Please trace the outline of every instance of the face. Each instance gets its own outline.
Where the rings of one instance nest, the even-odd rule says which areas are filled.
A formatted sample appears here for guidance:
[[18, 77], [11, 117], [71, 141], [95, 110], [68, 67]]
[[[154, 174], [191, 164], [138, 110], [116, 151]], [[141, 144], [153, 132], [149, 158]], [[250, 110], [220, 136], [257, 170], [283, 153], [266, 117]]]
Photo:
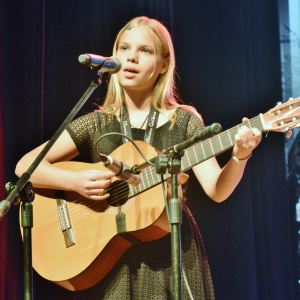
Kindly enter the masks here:
[[142, 25], [138, 27], [135, 27], [129, 30], [125, 30], [120, 39], [116, 55], [122, 61], [122, 70], [116, 74], [121, 85], [127, 90], [145, 91], [146, 92], [154, 89], [156, 80], [159, 74], [163, 74], [167, 71], [168, 61], [162, 57], [159, 47], [158, 42], [155, 37], [153, 39], [148, 32]]

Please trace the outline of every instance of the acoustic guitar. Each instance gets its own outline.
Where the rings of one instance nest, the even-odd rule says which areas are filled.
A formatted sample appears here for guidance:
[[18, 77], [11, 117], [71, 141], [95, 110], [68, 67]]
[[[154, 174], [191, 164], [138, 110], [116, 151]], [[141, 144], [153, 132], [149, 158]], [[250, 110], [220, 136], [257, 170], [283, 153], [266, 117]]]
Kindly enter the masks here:
[[[35, 188], [36, 197], [33, 203], [34, 211], [34, 225], [32, 233], [33, 261], [33, 267], [43, 277], [71, 291], [83, 290], [94, 285], [103, 279], [132, 244], [159, 239], [168, 234], [170, 230], [165, 210], [165, 204], [161, 184], [162, 180], [160, 175], [157, 175], [154, 167], [148, 167], [140, 173], [141, 183], [134, 187], [123, 181], [115, 180], [109, 189], [110, 197], [104, 201], [96, 201], [90, 200], [74, 192]], [[240, 124], [211, 138], [193, 145], [184, 151], [181, 163], [181, 172], [185, 171], [196, 165], [233, 147], [235, 142], [234, 137], [239, 127], [244, 124], [251, 128], [257, 128], [261, 131], [267, 131], [290, 132], [291, 128], [299, 127], [300, 107], [299, 109], [300, 98], [278, 105], [264, 114], [260, 114], [246, 123]], [[135, 148], [131, 143], [125, 143], [109, 155], [114, 158], [125, 163], [130, 166], [142, 164], [143, 160]], [[77, 172], [90, 169], [105, 170], [102, 163], [91, 164], [69, 161], [54, 164], [56, 167]], [[157, 157], [157, 151], [147, 143], [138, 141], [138, 145], [147, 158], [151, 159]], [[183, 183], [187, 178], [183, 175], [178, 178], [179, 185]], [[171, 176], [167, 173], [164, 177], [165, 181]]]

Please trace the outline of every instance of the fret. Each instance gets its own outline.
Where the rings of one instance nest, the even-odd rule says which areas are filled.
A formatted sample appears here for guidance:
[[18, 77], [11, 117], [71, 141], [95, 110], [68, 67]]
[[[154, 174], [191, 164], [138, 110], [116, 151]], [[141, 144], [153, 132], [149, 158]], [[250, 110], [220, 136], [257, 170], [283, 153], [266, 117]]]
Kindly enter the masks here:
[[130, 195], [134, 194], [134, 190], [135, 188], [134, 187], [130, 185], [129, 188], [129, 195]]
[[220, 137], [220, 133], [218, 136], [219, 140], [222, 150], [224, 150], [222, 142]]
[[208, 158], [213, 157], [211, 156], [215, 156], [214, 155], [210, 142], [210, 139], [206, 140], [202, 142], [205, 153], [205, 157]]
[[202, 150], [205, 160], [206, 158], [205, 152], [203, 147], [203, 143], [201, 143]]
[[188, 152], [187, 150], [186, 153], [184, 154], [186, 154], [185, 156], [187, 159], [189, 167], [191, 165]]
[[182, 158], [181, 159], [181, 168], [185, 169], [191, 166], [191, 163], [189, 157], [189, 151], [190, 153], [189, 149], [186, 149], [186, 151], [184, 151], [184, 154]]
[[223, 149], [224, 151], [220, 138], [220, 136], [218, 135], [212, 138], [211, 139], [214, 150], [214, 152], [213, 150], [214, 155], [223, 152]]
[[230, 134], [225, 131], [226, 132], [221, 133], [219, 136], [222, 142], [222, 152], [227, 149], [231, 147], [232, 145], [233, 147], [231, 136], [230, 138]]
[[264, 131], [266, 128], [265, 123], [263, 118], [263, 114], [261, 114], [256, 118], [260, 119], [257, 121], [260, 121], [260, 126], [257, 126], [257, 127], [260, 131]]
[[152, 173], [152, 169], [149, 168], [152, 180], [153, 183], [155, 183], [155, 181]]
[[140, 192], [142, 191], [141, 186], [142, 185], [138, 185], [136, 188], [137, 188], [139, 193]]
[[145, 181], [143, 177], [147, 176], [146, 175], [147, 174], [142, 174], [145, 175], [141, 177], [141, 179], [142, 179], [140, 184], [145, 186], [142, 188], [145, 189], [146, 189], [145, 185]]
[[156, 173], [157, 177], [157, 182], [156, 183], [162, 182], [161, 181], [161, 176], [160, 175]]
[[137, 187], [131, 187], [129, 190], [129, 198], [135, 194], [139, 193], [137, 191]]
[[151, 167], [153, 166], [149, 167], [150, 173], [153, 181], [153, 185], [154, 185], [160, 182], [160, 177], [156, 172], [155, 167]]
[[[154, 170], [150, 169], [149, 168], [150, 174], [149, 178], [150, 186], [152, 186], [155, 182], [153, 175], [153, 172], [152, 171]], [[154, 171], [155, 173], [155, 168]]]
[[212, 151], [213, 155], [214, 154], [214, 150], [211, 142], [211, 139], [209, 139], [210, 144]]
[[156, 183], [160, 183], [161, 181], [161, 175], [160, 175], [155, 172], [156, 176], [157, 176]]
[[192, 148], [195, 155], [196, 162], [198, 160], [196, 151], [195, 150], [195, 146], [193, 144]]
[[228, 132], [227, 130], [230, 141], [231, 145], [233, 145], [229, 131]]
[[[150, 187], [151, 186], [148, 179], [148, 176], [146, 176], [146, 178], [148, 183], [148, 187]], [[147, 168], [146, 171], [147, 173]], [[146, 175], [147, 175], [147, 174], [146, 173]]]

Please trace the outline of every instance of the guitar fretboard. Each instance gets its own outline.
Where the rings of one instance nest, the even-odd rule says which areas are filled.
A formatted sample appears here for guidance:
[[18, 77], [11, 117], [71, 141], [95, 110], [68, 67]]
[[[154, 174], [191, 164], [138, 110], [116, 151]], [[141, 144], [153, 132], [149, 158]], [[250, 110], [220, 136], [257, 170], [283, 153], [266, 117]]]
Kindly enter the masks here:
[[[246, 125], [250, 128], [256, 128], [260, 130], [260, 131], [264, 131], [265, 129], [262, 115], [258, 115], [247, 122], [238, 125], [211, 138], [196, 143], [190, 147], [184, 150], [184, 154], [181, 160], [181, 173], [200, 163], [229, 149], [233, 147], [235, 143], [235, 136], [238, 130], [242, 125]], [[141, 182], [137, 187], [129, 186], [129, 194], [128, 199], [147, 190], [160, 183], [161, 183], [161, 176], [156, 173], [155, 167], [150, 166], [144, 170], [140, 173]], [[172, 176], [167, 172], [164, 176], [165, 181]]]

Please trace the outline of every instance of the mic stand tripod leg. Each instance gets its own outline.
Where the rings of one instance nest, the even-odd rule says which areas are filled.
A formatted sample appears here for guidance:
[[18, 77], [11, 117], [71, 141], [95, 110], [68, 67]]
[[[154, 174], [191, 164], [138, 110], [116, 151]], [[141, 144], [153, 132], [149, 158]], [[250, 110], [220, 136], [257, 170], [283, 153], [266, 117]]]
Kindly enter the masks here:
[[32, 203], [34, 199], [35, 194], [31, 183], [27, 182], [22, 191], [20, 192], [19, 197], [22, 201], [21, 210], [21, 225], [23, 229], [23, 265], [24, 271], [23, 269], [24, 275], [24, 300], [33, 300], [33, 279], [32, 256], [32, 239], [33, 217], [33, 210]]
[[32, 257], [32, 252], [31, 248], [32, 242], [32, 233], [33, 221], [32, 204], [28, 202], [24, 202], [21, 209], [23, 234], [23, 243], [24, 243], [23, 247], [24, 281], [24, 300], [31, 300], [33, 296], [32, 294], [33, 290], [33, 286]]
[[170, 175], [171, 173], [171, 185], [172, 197], [169, 202], [169, 221], [171, 232], [171, 241], [172, 263], [173, 285], [173, 299], [177, 300], [181, 300], [182, 298], [181, 271], [182, 271], [181, 250], [181, 208], [181, 203], [178, 197], [178, 181], [177, 176], [180, 172], [181, 168], [181, 154], [174, 152], [167, 158], [165, 154], [157, 155], [155, 162], [155, 166], [157, 174], [164, 175], [167, 169]]
[[172, 190], [172, 197], [169, 202], [169, 212], [171, 232], [171, 240], [172, 260], [173, 276], [174, 298], [176, 300], [181, 300], [182, 296], [181, 276], [182, 270], [181, 247], [181, 203], [178, 197], [178, 185], [177, 174], [171, 174]]

